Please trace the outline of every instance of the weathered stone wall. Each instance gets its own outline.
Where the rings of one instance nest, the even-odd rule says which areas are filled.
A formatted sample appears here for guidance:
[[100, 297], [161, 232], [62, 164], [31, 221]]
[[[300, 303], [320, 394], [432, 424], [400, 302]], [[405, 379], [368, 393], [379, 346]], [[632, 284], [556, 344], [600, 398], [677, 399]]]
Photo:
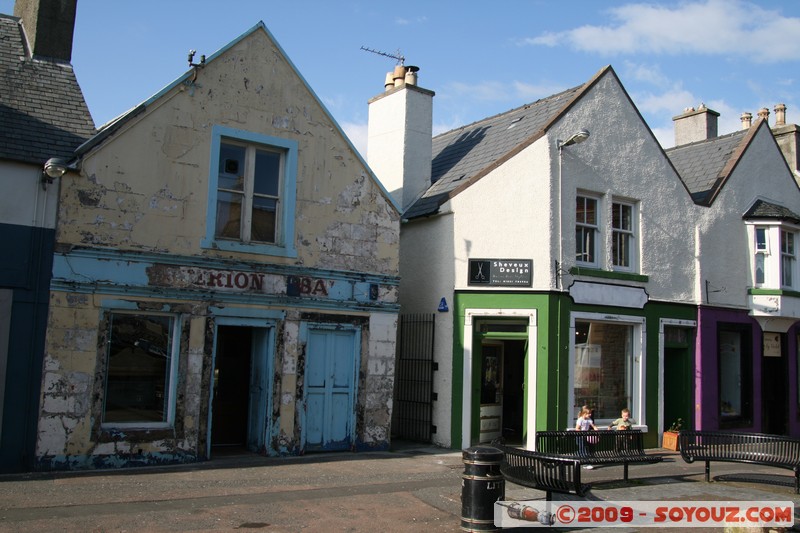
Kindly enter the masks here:
[[271, 257], [270, 262], [297, 264], [312, 268], [339, 269], [397, 275], [399, 268], [399, 214], [329, 115], [265, 33], [258, 30], [197, 71], [196, 81], [179, 84], [151, 103], [100, 146], [83, 157], [80, 174], [69, 174], [64, 178], [57, 242], [68, 245], [110, 247], [123, 250], [253, 259], [251, 255], [200, 249], [207, 223], [213, 223], [213, 213], [207, 213], [208, 177], [218, 169], [209, 169], [212, 126], [218, 125], [298, 142], [297, 194], [295, 228], [298, 257], [294, 259]]
[[[388, 447], [393, 383], [399, 264], [399, 213], [348, 141], [267, 32], [259, 26], [186, 78], [145, 103], [138, 114], [124, 120], [116, 131], [83, 154], [79, 171], [63, 176], [43, 385], [37, 454], [41, 469], [191, 461], [207, 457], [216, 312], [231, 317], [231, 309], [239, 309], [247, 316], [275, 316], [271, 386], [272, 409], [267, 420], [266, 454], [297, 453], [301, 450], [304, 350], [299, 334], [304, 321], [341, 322], [359, 328], [362, 344], [357, 402], [357, 446]], [[215, 125], [297, 142], [296, 202], [293, 239], [296, 256], [225, 251], [202, 245], [216, 214], [209, 210], [209, 178], [218, 171], [209, 167]], [[169, 428], [118, 430], [101, 427], [105, 380], [107, 312], [117, 308], [168, 313], [182, 321], [174, 422]], [[297, 281], [315, 283], [308, 292]]]

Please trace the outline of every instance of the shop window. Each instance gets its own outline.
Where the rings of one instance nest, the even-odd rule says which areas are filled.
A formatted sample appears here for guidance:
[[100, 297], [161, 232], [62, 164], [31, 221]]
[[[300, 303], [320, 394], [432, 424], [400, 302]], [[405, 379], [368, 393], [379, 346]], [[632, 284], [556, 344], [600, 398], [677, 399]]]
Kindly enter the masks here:
[[638, 376], [634, 368], [633, 348], [634, 328], [631, 324], [576, 320], [575, 325], [573, 418], [584, 404], [593, 409], [595, 421], [599, 425], [604, 421], [616, 419], [623, 408], [629, 408], [637, 420], [641, 422], [639, 411]]
[[111, 313], [108, 322], [103, 424], [116, 425], [164, 425], [172, 422], [171, 396], [172, 384], [176, 374], [177, 348], [174, 344], [176, 321], [175, 317], [164, 315], [144, 315], [120, 313]]
[[720, 327], [718, 334], [719, 401], [720, 428], [730, 427], [749, 426], [752, 422], [752, 360], [750, 332], [746, 326], [725, 325]]

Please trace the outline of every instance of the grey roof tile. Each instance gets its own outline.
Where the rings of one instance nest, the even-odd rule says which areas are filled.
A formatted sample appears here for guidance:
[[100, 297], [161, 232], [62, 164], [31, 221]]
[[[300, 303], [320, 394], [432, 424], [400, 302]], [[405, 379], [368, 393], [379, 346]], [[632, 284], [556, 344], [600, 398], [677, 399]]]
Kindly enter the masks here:
[[760, 199], [757, 199], [748, 211], [743, 215], [743, 219], [774, 219], [796, 223], [800, 223], [800, 216], [789, 209], [779, 205]]
[[36, 164], [41, 164], [51, 157], [70, 158], [76, 148], [95, 132], [94, 124], [71, 65], [67, 63], [27, 58], [23, 42], [22, 30], [17, 18], [0, 14], [0, 158]]
[[727, 169], [731, 168], [732, 161], [740, 155], [749, 130], [740, 130], [733, 133], [697, 142], [670, 148], [665, 151], [690, 193], [696, 204], [708, 204], [725, 181]]
[[545, 127], [577, 94], [584, 84], [526, 105], [441, 134], [433, 139], [432, 185], [421, 197], [404, 212], [404, 218], [414, 218], [435, 214], [440, 206], [459, 188], [468, 185], [470, 181], [513, 150], [535, 135], [542, 132]]

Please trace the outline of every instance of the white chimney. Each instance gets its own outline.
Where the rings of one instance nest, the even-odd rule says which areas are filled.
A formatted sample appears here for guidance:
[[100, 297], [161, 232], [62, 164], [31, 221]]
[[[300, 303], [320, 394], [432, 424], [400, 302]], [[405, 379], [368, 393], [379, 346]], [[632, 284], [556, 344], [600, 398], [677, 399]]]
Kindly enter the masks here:
[[683, 114], [673, 117], [675, 134], [675, 142], [676, 146], [709, 139], [718, 136], [717, 129], [719, 113], [707, 108], [702, 102], [696, 110], [690, 107], [685, 110]]
[[741, 129], [746, 130], [744, 129], [749, 129], [752, 125], [752, 113], [748, 112], [743, 112], [740, 118], [741, 122]]
[[385, 82], [386, 91], [369, 100], [367, 162], [385, 187], [404, 210], [425, 191], [430, 187], [432, 155], [432, 99], [435, 92], [416, 86], [418, 67], [405, 67], [400, 65], [391, 73], [394, 84], [390, 86], [388, 73]]

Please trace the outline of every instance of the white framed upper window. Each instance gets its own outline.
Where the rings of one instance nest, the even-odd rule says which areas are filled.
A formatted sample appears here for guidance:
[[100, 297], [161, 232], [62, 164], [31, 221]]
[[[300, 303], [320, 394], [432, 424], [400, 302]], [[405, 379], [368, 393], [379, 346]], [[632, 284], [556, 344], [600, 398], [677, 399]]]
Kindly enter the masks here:
[[597, 243], [599, 231], [599, 215], [598, 206], [599, 202], [597, 198], [584, 195], [578, 195], [576, 199], [576, 228], [575, 233], [576, 259], [576, 263], [586, 265], [597, 266]]
[[795, 242], [796, 236], [795, 232], [789, 231], [782, 229], [781, 232], [781, 286], [784, 288], [794, 288], [795, 284], [797, 263]]
[[296, 257], [294, 237], [298, 145], [296, 141], [214, 125], [212, 130], [207, 227], [202, 246], [208, 248], [291, 257]]
[[219, 169], [217, 188], [216, 222], [214, 235], [218, 239], [231, 239], [246, 242], [275, 244], [279, 229], [281, 202], [280, 189], [285, 163], [285, 151], [272, 149], [271, 147], [240, 143], [224, 139], [220, 146]]
[[769, 253], [769, 241], [768, 228], [764, 227], [755, 227], [754, 232], [754, 247], [755, 251], [754, 264], [754, 280], [756, 285], [763, 285], [766, 281], [766, 260]]
[[611, 248], [611, 255], [612, 265], [615, 270], [624, 270], [629, 271], [634, 269], [637, 245], [635, 229], [635, 208], [634, 204], [627, 202], [615, 201], [612, 203], [611, 224], [612, 229]]

